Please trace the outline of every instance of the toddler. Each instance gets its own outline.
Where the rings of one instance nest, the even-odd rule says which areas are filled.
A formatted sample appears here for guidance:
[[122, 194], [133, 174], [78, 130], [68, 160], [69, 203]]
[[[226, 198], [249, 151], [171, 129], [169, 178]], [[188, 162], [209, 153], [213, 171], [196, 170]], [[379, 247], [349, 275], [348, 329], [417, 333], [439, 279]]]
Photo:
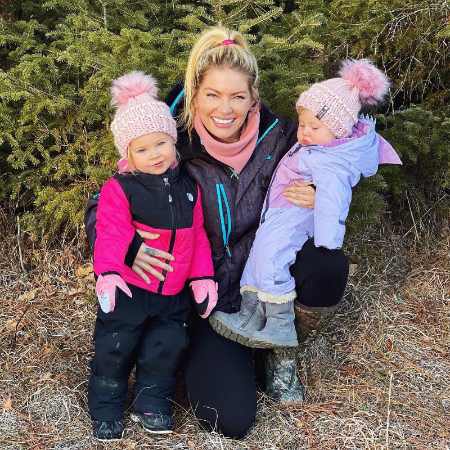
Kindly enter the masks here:
[[[96, 237], [94, 248], [94, 270], [97, 277], [96, 292], [100, 306], [98, 310], [94, 336], [95, 353], [92, 361], [88, 392], [89, 411], [93, 422], [93, 434], [99, 440], [115, 440], [121, 438], [124, 430], [123, 417], [130, 371], [136, 364], [136, 379], [132, 409], [132, 419], [140, 423], [149, 433], [171, 433], [173, 426], [171, 399], [174, 390], [175, 374], [180, 358], [188, 343], [187, 322], [190, 309], [190, 297], [185, 288], [186, 281], [190, 285], [196, 302], [205, 308], [202, 318], [208, 315], [217, 302], [217, 285], [213, 280], [213, 268], [210, 245], [203, 224], [203, 216], [200, 192], [195, 183], [177, 163], [175, 143], [177, 139], [176, 124], [167, 105], [157, 99], [157, 87], [153, 78], [141, 72], [133, 72], [114, 81], [111, 90], [114, 104], [117, 108], [111, 127], [116, 146], [122, 158], [119, 162], [119, 172], [109, 179], [101, 189], [97, 212]], [[145, 250], [155, 258], [154, 266], [163, 262], [157, 257], [166, 252], [174, 256], [171, 265], [162, 271], [163, 282], [147, 271], [148, 283], [130, 269], [143, 241], [136, 228], [158, 234], [159, 239], [147, 241]]]
[[[375, 104], [382, 100], [387, 91], [389, 84], [385, 75], [367, 60], [346, 60], [343, 65], [338, 77], [314, 84], [298, 98], [296, 105], [299, 118], [298, 141], [281, 160], [274, 173], [268, 190], [255, 239], [241, 279], [242, 302], [240, 311], [233, 314], [217, 312], [210, 317], [211, 324], [218, 333], [250, 347], [263, 348], [297, 346], [298, 342], [294, 324], [295, 281], [290, 272], [290, 266], [295, 262], [297, 253], [308, 239], [313, 237], [315, 246], [336, 249], [342, 247], [345, 231], [345, 224], [351, 200], [352, 190], [362, 176], [367, 177], [376, 174], [379, 163], [402, 164], [390, 145], [375, 132], [375, 121], [368, 117], [358, 117], [363, 104]], [[283, 192], [292, 181], [299, 178], [313, 182], [316, 190], [314, 210], [298, 207], [284, 199]]]

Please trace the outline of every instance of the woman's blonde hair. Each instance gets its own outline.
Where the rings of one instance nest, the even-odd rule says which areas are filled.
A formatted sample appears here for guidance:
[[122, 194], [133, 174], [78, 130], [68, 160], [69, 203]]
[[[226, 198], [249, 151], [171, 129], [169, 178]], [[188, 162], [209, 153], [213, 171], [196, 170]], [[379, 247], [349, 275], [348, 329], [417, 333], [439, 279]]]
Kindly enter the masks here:
[[185, 125], [190, 134], [193, 127], [194, 112], [193, 102], [199, 86], [207, 70], [214, 66], [226, 66], [239, 71], [247, 75], [249, 79], [249, 86], [252, 96], [255, 101], [259, 101], [258, 87], [259, 79], [257, 62], [255, 57], [250, 50], [246, 41], [242, 34], [236, 31], [220, 26], [216, 26], [210, 28], [203, 32], [193, 47], [189, 57], [186, 71], [184, 87], [185, 91], [183, 119]]

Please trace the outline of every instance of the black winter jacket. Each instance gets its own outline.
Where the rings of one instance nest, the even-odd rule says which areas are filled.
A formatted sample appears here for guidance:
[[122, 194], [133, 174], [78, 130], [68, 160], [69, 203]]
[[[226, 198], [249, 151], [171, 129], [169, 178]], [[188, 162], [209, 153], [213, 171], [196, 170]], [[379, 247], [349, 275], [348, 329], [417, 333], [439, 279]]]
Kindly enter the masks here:
[[[275, 116], [263, 103], [261, 109], [259, 135], [255, 151], [241, 173], [237, 175], [232, 168], [212, 158], [204, 149], [197, 134], [193, 129], [191, 140], [186, 130], [179, 128], [177, 146], [183, 164], [188, 172], [201, 188], [204, 214], [204, 225], [211, 244], [215, 274], [219, 287], [219, 298], [216, 309], [228, 312], [238, 311], [240, 307], [240, 279], [258, 226], [264, 199], [273, 173], [279, 161], [296, 141], [296, 123]], [[183, 92], [180, 84], [168, 95], [167, 102], [174, 116], [180, 115], [183, 103]], [[95, 236], [95, 222], [94, 213], [95, 205], [91, 203], [86, 214], [86, 228], [91, 244]], [[126, 261], [133, 261], [140, 244], [137, 236], [137, 241], [133, 242]]]

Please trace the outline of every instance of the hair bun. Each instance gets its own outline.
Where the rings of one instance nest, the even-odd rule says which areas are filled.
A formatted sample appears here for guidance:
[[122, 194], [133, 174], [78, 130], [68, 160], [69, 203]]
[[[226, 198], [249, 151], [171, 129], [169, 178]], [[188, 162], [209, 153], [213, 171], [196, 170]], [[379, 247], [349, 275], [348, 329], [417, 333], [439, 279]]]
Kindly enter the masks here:
[[359, 90], [359, 96], [362, 104], [375, 104], [382, 100], [386, 94], [390, 85], [389, 80], [383, 72], [374, 66], [372, 62], [368, 59], [354, 60], [349, 59], [343, 62], [339, 75]]
[[112, 105], [120, 107], [127, 104], [129, 100], [145, 93], [148, 94], [156, 99], [158, 91], [157, 82], [151, 75], [147, 75], [141, 71], [133, 71], [114, 80], [111, 87]]

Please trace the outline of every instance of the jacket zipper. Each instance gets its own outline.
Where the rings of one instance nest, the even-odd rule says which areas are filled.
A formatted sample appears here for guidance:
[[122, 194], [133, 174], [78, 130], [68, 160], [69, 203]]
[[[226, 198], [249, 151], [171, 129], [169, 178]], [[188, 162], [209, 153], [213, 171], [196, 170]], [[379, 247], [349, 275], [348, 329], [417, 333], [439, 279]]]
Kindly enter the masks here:
[[[164, 177], [163, 180], [165, 188], [167, 189], [168, 195], [169, 208], [171, 217], [171, 234], [169, 246], [168, 253], [172, 254], [174, 246], [176, 234], [175, 224], [174, 222], [173, 199], [171, 193], [168, 177]], [[158, 288], [158, 294], [161, 294], [162, 292], [165, 280], [160, 281]], [[165, 278], [167, 274], [167, 270], [163, 270], [162, 274]]]

